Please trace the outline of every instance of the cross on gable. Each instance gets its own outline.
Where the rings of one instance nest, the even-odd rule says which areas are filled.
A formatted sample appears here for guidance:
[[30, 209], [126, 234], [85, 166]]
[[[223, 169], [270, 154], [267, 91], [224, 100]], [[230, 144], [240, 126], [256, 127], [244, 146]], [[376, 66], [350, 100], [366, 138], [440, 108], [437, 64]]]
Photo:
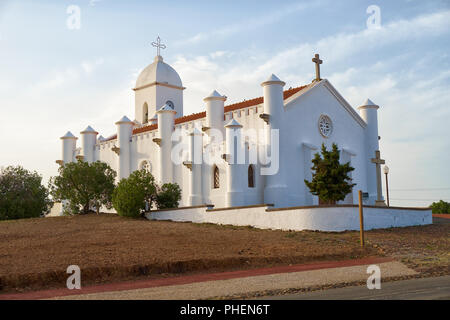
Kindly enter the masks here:
[[164, 49], [167, 47], [163, 44], [161, 44], [161, 40], [159, 36], [158, 36], [156, 40], [156, 42], [152, 42], [151, 44], [152, 46], [157, 48], [157, 56], [160, 56], [160, 49]]
[[320, 75], [320, 64], [324, 63], [323, 62], [319, 57], [319, 54], [315, 54], [315, 56], [316, 57], [312, 58], [312, 62], [316, 63], [315, 64], [316, 73], [316, 77], [314, 81], [319, 81], [321, 80]]

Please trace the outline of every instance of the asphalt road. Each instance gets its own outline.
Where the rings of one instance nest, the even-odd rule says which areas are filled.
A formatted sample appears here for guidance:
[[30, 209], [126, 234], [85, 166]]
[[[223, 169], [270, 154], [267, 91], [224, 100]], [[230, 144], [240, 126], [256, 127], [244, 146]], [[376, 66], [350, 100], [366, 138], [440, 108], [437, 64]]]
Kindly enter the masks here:
[[381, 283], [381, 289], [368, 290], [366, 286], [358, 286], [325, 290], [308, 293], [302, 293], [268, 297], [261, 298], [263, 299], [280, 300], [375, 300], [415, 300], [419, 299], [424, 300], [450, 300], [450, 276], [444, 276], [440, 277], [415, 279]]

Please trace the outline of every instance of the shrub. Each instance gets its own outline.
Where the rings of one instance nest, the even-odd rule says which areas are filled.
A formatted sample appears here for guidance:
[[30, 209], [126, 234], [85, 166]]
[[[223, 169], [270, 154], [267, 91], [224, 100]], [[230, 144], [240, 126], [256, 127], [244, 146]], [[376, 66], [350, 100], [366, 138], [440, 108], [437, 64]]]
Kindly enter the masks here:
[[349, 165], [351, 163], [339, 164], [340, 154], [337, 144], [333, 143], [331, 152], [327, 150], [324, 144], [322, 144], [321, 151], [321, 155], [316, 153], [312, 162], [313, 177], [311, 182], [304, 180], [311, 193], [318, 196], [321, 202], [331, 204], [337, 201], [344, 200], [347, 194], [351, 192], [354, 185], [356, 185], [351, 183], [352, 179], [347, 174], [355, 169]]
[[122, 179], [114, 190], [113, 194], [112, 199], [113, 206], [119, 215], [129, 217], [136, 217], [140, 216], [141, 212], [145, 207], [144, 193], [142, 189], [131, 181], [127, 179]]
[[50, 178], [49, 186], [53, 197], [55, 201], [60, 201], [67, 200], [69, 204], [68, 208], [65, 208], [65, 213], [77, 214], [78, 213], [88, 213], [91, 208], [95, 207], [98, 213], [102, 205], [110, 208], [116, 173], [108, 164], [99, 161], [91, 163], [81, 161], [68, 163], [59, 168], [59, 176]]
[[156, 193], [157, 189], [154, 178], [148, 171], [144, 170], [135, 171], [127, 178], [121, 180], [113, 192], [112, 203], [119, 215], [130, 217], [138, 217], [144, 213], [147, 205], [150, 208], [156, 199]]
[[174, 208], [178, 207], [179, 203], [181, 199], [181, 190], [178, 184], [174, 183], [166, 183], [159, 189], [156, 198], [156, 204], [158, 208], [159, 209], [163, 209]]
[[50, 208], [51, 203], [48, 190], [42, 184], [42, 177], [36, 172], [29, 171], [20, 166], [10, 166], [0, 171], [0, 220], [15, 219], [37, 217], [48, 212]]
[[438, 202], [433, 202], [430, 207], [432, 208], [432, 213], [439, 213], [450, 214], [450, 203], [441, 200]]

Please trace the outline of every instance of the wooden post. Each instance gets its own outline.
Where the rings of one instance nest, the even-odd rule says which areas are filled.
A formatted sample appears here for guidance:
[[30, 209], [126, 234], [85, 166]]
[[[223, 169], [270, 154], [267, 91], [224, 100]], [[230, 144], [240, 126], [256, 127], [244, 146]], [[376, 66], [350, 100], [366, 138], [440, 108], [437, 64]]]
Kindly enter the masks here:
[[360, 190], [358, 191], [359, 201], [359, 208], [360, 226], [360, 239], [361, 247], [364, 247], [364, 231], [363, 212], [363, 208], [362, 195], [362, 191]]

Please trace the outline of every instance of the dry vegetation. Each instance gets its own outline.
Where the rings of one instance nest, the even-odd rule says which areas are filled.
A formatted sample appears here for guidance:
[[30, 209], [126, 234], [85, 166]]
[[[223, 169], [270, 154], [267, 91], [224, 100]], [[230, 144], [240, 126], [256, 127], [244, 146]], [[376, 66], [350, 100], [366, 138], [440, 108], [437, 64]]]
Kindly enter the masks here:
[[446, 267], [448, 271], [449, 224], [375, 231], [368, 232], [367, 237], [369, 246], [364, 250], [359, 247], [359, 232], [330, 233], [306, 231], [302, 232], [288, 232], [240, 227], [158, 221], [150, 221], [143, 219], [130, 219], [104, 214], [97, 216], [92, 214], [84, 216], [50, 218], [0, 222], [0, 290], [4, 292], [64, 287], [68, 275], [64, 272], [68, 266], [74, 264], [81, 267], [83, 285], [105, 282], [128, 280], [146, 277], [167, 277], [182, 273], [210, 272], [312, 262], [316, 261], [349, 259], [377, 255], [392, 255], [400, 258], [416, 268], [423, 270]]
[[433, 219], [440, 221], [432, 225], [417, 227], [394, 228], [370, 231], [368, 235], [369, 244], [377, 248], [380, 253], [390, 256], [404, 263], [419, 272], [431, 275], [450, 274], [450, 219]]

